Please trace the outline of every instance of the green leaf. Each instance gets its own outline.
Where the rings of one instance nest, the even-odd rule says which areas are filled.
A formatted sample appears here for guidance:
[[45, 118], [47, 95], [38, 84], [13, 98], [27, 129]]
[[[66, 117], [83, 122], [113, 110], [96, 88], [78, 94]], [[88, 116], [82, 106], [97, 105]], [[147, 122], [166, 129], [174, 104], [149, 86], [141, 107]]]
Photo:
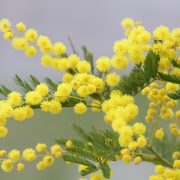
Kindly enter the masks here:
[[180, 84], [180, 76], [175, 75], [171, 74], [167, 74], [160, 72], [158, 72], [158, 77], [157, 75], [158, 80], [165, 81], [165, 82], [169, 82], [173, 83]]
[[73, 53], [78, 55], [78, 54], [74, 45], [70, 36], [68, 36], [68, 40], [70, 44], [71, 50], [72, 48]]
[[97, 171], [98, 169], [98, 168], [94, 166], [90, 166], [86, 168], [86, 169], [81, 171], [80, 174], [83, 176], [85, 176], [89, 174]]
[[86, 46], [82, 46], [83, 56], [85, 59], [85, 60], [89, 62], [91, 66], [91, 70], [93, 74], [94, 71], [93, 58], [93, 54], [90, 52], [88, 50]]
[[175, 93], [171, 93], [167, 94], [169, 97], [175, 100], [176, 100], [180, 99], [180, 90], [176, 91]]
[[96, 167], [93, 163], [89, 161], [84, 158], [73, 155], [63, 155], [64, 162], [65, 161], [74, 162], [75, 163], [83, 165], [92, 167]]
[[57, 89], [58, 84], [56, 83], [51, 79], [47, 77], [46, 79], [45, 77], [45, 81], [49, 87], [52, 92], [55, 92]]
[[100, 163], [100, 168], [102, 172], [104, 177], [106, 178], [110, 178], [110, 172], [111, 170], [108, 164], [106, 163], [102, 163], [101, 165]]
[[171, 62], [174, 67], [180, 68], [180, 65], [174, 58]]
[[6, 97], [7, 97], [7, 95], [11, 92], [12, 92], [10, 89], [3, 85], [1, 85], [0, 88], [0, 94]]
[[25, 93], [30, 92], [28, 91], [33, 91], [33, 89], [29, 83], [24, 80], [23, 80], [17, 75], [15, 75], [14, 80], [18, 86], [20, 86]]
[[119, 85], [118, 84], [118, 89], [124, 93], [125, 94], [133, 95], [134, 96], [141, 91], [141, 90], [152, 82], [156, 80], [158, 65], [159, 60], [159, 56], [153, 53], [154, 52], [149, 52], [144, 63], [144, 65], [140, 64], [136, 65], [129, 75], [123, 76], [121, 81]]
[[36, 86], [40, 84], [40, 82], [35, 76], [31, 75], [30, 76], [30, 80], [33, 87], [36, 88]]

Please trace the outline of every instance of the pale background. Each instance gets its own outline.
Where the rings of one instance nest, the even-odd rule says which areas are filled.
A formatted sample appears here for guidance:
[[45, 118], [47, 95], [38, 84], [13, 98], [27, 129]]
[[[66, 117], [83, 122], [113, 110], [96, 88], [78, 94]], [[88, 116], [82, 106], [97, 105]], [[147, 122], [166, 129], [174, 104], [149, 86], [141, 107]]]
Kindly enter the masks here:
[[[71, 37], [78, 48], [84, 44], [94, 53], [96, 57], [103, 55], [112, 56], [112, 48], [114, 41], [123, 38], [123, 31], [120, 25], [120, 21], [125, 17], [131, 17], [137, 20], [143, 21], [144, 25], [150, 30], [161, 24], [169, 26], [171, 28], [180, 26], [179, 16], [180, 2], [176, 0], [90, 0], [0, 0], [0, 18], [9, 18], [14, 24], [21, 20], [30, 28], [34, 28], [38, 30], [40, 34], [48, 35], [54, 41], [60, 40], [67, 44], [67, 36]], [[44, 142], [50, 145], [59, 137], [70, 137], [74, 136], [71, 124], [75, 122], [82, 126], [87, 128], [95, 125], [101, 128], [105, 127], [103, 122], [103, 118], [101, 114], [94, 114], [90, 116], [90, 112], [82, 117], [74, 116], [73, 109], [65, 109], [61, 115], [57, 116], [53, 116], [37, 112], [36, 117], [31, 120], [21, 123], [10, 121], [8, 127], [10, 132], [8, 137], [0, 142], [0, 148], [8, 148], [6, 149], [18, 148], [22, 149], [26, 147], [32, 147], [39, 142]], [[48, 76], [55, 80], [60, 80], [61, 75], [57, 72], [41, 67], [39, 56], [34, 58], [28, 59], [20, 52], [13, 50], [10, 44], [2, 39], [0, 35], [0, 84], [4, 84], [12, 88], [16, 88], [12, 80], [13, 75], [17, 73], [25, 78], [30, 74], [35, 75], [41, 79]], [[77, 167], [73, 165], [69, 167], [64, 164], [64, 162], [57, 161], [55, 165], [51, 168], [41, 172], [36, 171], [32, 165], [27, 165], [27, 169], [22, 173], [18, 173], [14, 172], [9, 174], [4, 173], [0, 171], [0, 179], [5, 180], [69, 180], [77, 180], [79, 176], [77, 172]], [[121, 164], [113, 165], [114, 176], [110, 179], [115, 180], [146, 180], [153, 171], [153, 166], [148, 164], [143, 164], [139, 166], [128, 166]], [[142, 101], [141, 97], [136, 99], [140, 106], [146, 108], [146, 102]]]

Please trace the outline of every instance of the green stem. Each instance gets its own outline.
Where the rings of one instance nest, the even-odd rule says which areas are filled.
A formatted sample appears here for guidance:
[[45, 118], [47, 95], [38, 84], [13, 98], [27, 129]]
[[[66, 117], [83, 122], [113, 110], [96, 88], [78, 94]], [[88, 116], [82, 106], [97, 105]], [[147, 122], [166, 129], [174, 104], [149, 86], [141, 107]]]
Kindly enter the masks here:
[[147, 146], [147, 149], [158, 158], [156, 159], [158, 160], [164, 164], [164, 165], [168, 167], [173, 168], [173, 166], [168, 160], [164, 158], [151, 146]]

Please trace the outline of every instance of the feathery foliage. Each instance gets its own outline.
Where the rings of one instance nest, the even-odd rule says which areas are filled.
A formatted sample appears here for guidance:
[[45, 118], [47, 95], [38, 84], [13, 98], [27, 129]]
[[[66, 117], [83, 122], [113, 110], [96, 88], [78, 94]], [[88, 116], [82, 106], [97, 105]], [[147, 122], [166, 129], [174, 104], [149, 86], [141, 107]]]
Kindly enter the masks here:
[[152, 52], [149, 52], [143, 65], [142, 64], [136, 65], [129, 75], [124, 75], [118, 87], [118, 89], [122, 91], [124, 94], [135, 95], [146, 86], [156, 79], [157, 74], [158, 72], [158, 68], [159, 56]]
[[[82, 164], [87, 166], [86, 170], [84, 170], [80, 172], [82, 176], [89, 174], [98, 170], [101, 170], [104, 176], [104, 177], [109, 178], [110, 176], [110, 168], [107, 162], [110, 160], [113, 161], [115, 160], [115, 156], [120, 150], [121, 149], [118, 141], [118, 136], [115, 132], [108, 130], [107, 129], [104, 133], [103, 131], [98, 131], [94, 130], [88, 133], [85, 132], [80, 128], [76, 126], [76, 129], [81, 136], [83, 140], [77, 140], [71, 139], [72, 143], [73, 143], [73, 147], [68, 148], [67, 146], [66, 148], [67, 152], [63, 157], [65, 161], [68, 161], [73, 162], [78, 164]], [[67, 141], [67, 139], [61, 139], [56, 141], [58, 143], [65, 146]]]

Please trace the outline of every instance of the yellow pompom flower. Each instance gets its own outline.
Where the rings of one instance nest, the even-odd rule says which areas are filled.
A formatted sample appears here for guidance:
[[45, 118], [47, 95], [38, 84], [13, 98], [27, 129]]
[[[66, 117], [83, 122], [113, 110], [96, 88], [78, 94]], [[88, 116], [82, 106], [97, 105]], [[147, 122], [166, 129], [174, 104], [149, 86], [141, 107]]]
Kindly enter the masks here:
[[6, 150], [0, 150], [0, 157], [4, 157], [8, 155], [6, 154], [8, 154]]
[[118, 85], [119, 81], [120, 83], [120, 75], [118, 75], [118, 74], [114, 72], [115, 73], [110, 73], [106, 75], [106, 81], [107, 85], [111, 86], [115, 86]]
[[46, 96], [49, 92], [48, 86], [46, 84], [42, 83], [38, 85], [37, 84], [36, 91], [40, 93], [42, 97]]
[[69, 139], [66, 143], [66, 147], [69, 148], [73, 148], [74, 146], [72, 141], [70, 140]]
[[53, 114], [57, 114], [61, 112], [62, 108], [62, 106], [60, 102], [55, 100], [50, 100], [52, 101], [45, 101], [41, 103], [41, 110], [45, 112], [49, 112]]
[[17, 171], [23, 171], [25, 167], [26, 166], [22, 163], [18, 163], [17, 166]]
[[180, 168], [180, 160], [175, 160], [173, 164], [173, 167], [176, 168]]
[[19, 161], [21, 156], [20, 153], [20, 151], [15, 149], [13, 150], [11, 150], [8, 155], [9, 158], [16, 162], [17, 161]]
[[125, 164], [129, 164], [132, 160], [132, 159], [131, 155], [127, 154], [126, 154], [122, 156], [122, 160]]
[[31, 46], [27, 46], [25, 49], [25, 54], [27, 57], [31, 57], [35, 55], [36, 55], [37, 52], [35, 47]]
[[137, 141], [139, 149], [140, 148], [144, 148], [147, 144], [147, 140], [144, 136], [140, 136], [141, 137], [138, 137]]
[[70, 61], [66, 58], [60, 58], [62, 59], [54, 60], [55, 64], [55, 66], [54, 64], [55, 69], [62, 71], [66, 71], [70, 68], [71, 64], [70, 66]]
[[63, 152], [60, 145], [55, 145], [51, 146], [51, 152], [56, 158], [60, 158], [61, 157]]
[[161, 165], [157, 165], [156, 167], [155, 165], [155, 171], [157, 174], [161, 174], [164, 173], [165, 168]]
[[99, 71], [104, 72], [108, 72], [109, 71], [111, 66], [110, 59], [107, 57], [101, 57], [97, 59], [96, 62], [96, 67]]
[[91, 67], [90, 63], [89, 63], [86, 61], [80, 61], [77, 65], [77, 69], [79, 73], [89, 73], [91, 71]]
[[172, 38], [175, 42], [180, 43], [180, 28], [176, 28], [172, 30], [171, 35]]
[[15, 48], [17, 50], [25, 50], [27, 46], [27, 42], [25, 38], [15, 38], [12, 40], [12, 44], [13, 48]]
[[78, 64], [80, 61], [80, 57], [75, 54], [71, 54], [68, 58], [69, 61], [72, 69], [76, 68]]
[[180, 159], [180, 151], [175, 151], [172, 156], [174, 160], [175, 159]]
[[133, 126], [133, 130], [136, 135], [140, 136], [144, 134], [146, 130], [146, 126], [142, 123], [135, 123]]
[[31, 148], [28, 148], [24, 150], [23, 153], [23, 158], [28, 161], [32, 161], [36, 159], [37, 158], [35, 150]]
[[22, 32], [26, 30], [26, 27], [24, 23], [23, 22], [19, 22], [20, 23], [16, 24], [16, 27], [19, 32]]
[[119, 54], [115, 56], [111, 59], [111, 64], [113, 68], [120, 70], [126, 69], [128, 66], [128, 59], [123, 55]]
[[143, 63], [144, 63], [145, 59], [144, 51], [142, 47], [143, 46], [138, 45], [134, 45], [130, 47], [129, 50], [129, 57], [132, 62], [136, 64]]
[[39, 170], [43, 170], [47, 167], [46, 166], [45, 162], [41, 161], [37, 163], [36, 168]]
[[134, 20], [130, 18], [126, 18], [122, 20], [121, 24], [124, 29], [131, 29], [134, 25]]
[[156, 138], [162, 141], [164, 137], [164, 133], [163, 128], [159, 128], [161, 129], [156, 130], [155, 135]]
[[127, 147], [129, 144], [130, 143], [133, 141], [133, 131], [131, 126], [125, 125], [124, 127], [123, 125], [119, 132], [120, 136], [119, 138], [119, 142], [122, 147]]
[[6, 137], [8, 133], [8, 129], [6, 127], [0, 126], [0, 138], [2, 138]]
[[47, 155], [43, 157], [43, 162], [45, 165], [45, 167], [49, 167], [52, 166], [53, 162], [54, 164], [54, 160], [53, 156], [49, 155]]
[[1, 164], [1, 167], [3, 171], [7, 172], [11, 172], [13, 168], [13, 164], [14, 165], [12, 160], [10, 159], [5, 159], [7, 160], [3, 160]]
[[41, 64], [46, 67], [50, 67], [52, 65], [53, 59], [50, 55], [46, 54], [48, 55], [43, 55], [41, 58]]
[[2, 19], [0, 22], [0, 31], [3, 32], [9, 31], [9, 30], [11, 27], [11, 21], [10, 23], [9, 19]]
[[8, 95], [7, 102], [12, 106], [20, 106], [22, 102], [22, 97], [20, 93], [15, 91], [14, 91], [9, 94]]
[[119, 41], [117, 41], [115, 42], [113, 47], [114, 53], [122, 53], [122, 55], [127, 53], [128, 51], [128, 47], [129, 41], [127, 39], [123, 39]]
[[40, 104], [41, 100], [42, 102], [42, 97], [40, 93], [37, 91], [31, 91], [27, 93], [25, 98], [26, 102], [27, 103], [31, 105], [36, 105]]
[[1, 104], [0, 105], [0, 117], [3, 118], [9, 118], [13, 116], [14, 109], [12, 107], [9, 103], [3, 103]]
[[38, 37], [37, 42], [38, 47], [40, 48], [41, 52], [47, 54], [45, 53], [50, 53], [52, 49], [52, 45], [50, 39], [46, 36], [42, 36], [42, 35]]
[[47, 145], [43, 143], [38, 143], [36, 146], [36, 151], [38, 152], [42, 152], [46, 151], [47, 147]]
[[138, 157], [135, 157], [133, 162], [135, 163], [133, 164], [137, 164], [136, 165], [140, 163], [141, 163], [142, 159], [140, 156], [136, 156]]
[[62, 42], [59, 42], [55, 43], [53, 48], [55, 55], [60, 55], [66, 53], [66, 47]]
[[30, 29], [26, 31], [25, 34], [25, 39], [29, 42], [33, 42], [37, 39], [38, 35], [38, 32], [37, 31], [33, 29]]
[[85, 113], [87, 110], [87, 106], [83, 103], [79, 103], [74, 106], [74, 111], [76, 114], [80, 114], [80, 115]]
[[160, 40], [167, 40], [170, 36], [170, 32], [168, 27], [164, 26], [160, 26], [156, 28], [153, 32], [154, 38]]
[[112, 129], [116, 132], [120, 132], [121, 128], [126, 125], [127, 125], [127, 123], [124, 118], [120, 117], [115, 119], [114, 118], [113, 116], [114, 121], [113, 119], [112, 124]]
[[10, 31], [6, 31], [8, 32], [5, 32], [3, 36], [5, 40], [11, 40], [13, 37], [14, 36], [12, 32]]
[[66, 83], [62, 83], [58, 85], [57, 90], [54, 94], [57, 101], [58, 99], [59, 101], [64, 102], [68, 97], [71, 93], [72, 92], [72, 88], [70, 84]]
[[128, 104], [125, 108], [125, 112], [128, 112], [126, 113], [125, 113], [125, 117], [127, 121], [131, 121], [132, 120], [138, 115], [139, 111], [138, 106], [134, 104]]
[[71, 83], [71, 82], [73, 79], [73, 75], [69, 73], [65, 73], [63, 76], [63, 78], [62, 78], [64, 83]]

